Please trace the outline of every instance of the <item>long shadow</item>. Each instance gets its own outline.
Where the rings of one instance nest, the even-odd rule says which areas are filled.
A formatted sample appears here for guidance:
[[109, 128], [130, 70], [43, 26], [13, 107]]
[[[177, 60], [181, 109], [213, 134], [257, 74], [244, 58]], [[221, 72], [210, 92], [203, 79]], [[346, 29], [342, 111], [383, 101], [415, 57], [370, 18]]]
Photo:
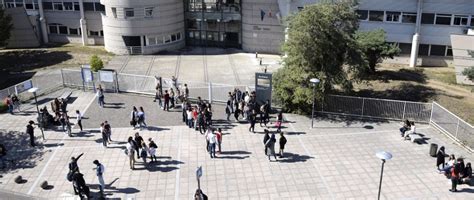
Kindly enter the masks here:
[[[156, 171], [163, 172], [170, 172], [179, 169], [178, 166], [179, 165], [184, 164], [184, 162], [176, 160], [171, 160], [171, 157], [159, 157], [162, 158], [170, 158], [167, 160], [163, 161], [159, 160], [156, 162], [147, 162], [146, 166], [145, 163], [139, 161], [135, 164], [135, 170], [146, 170], [152, 172], [158, 172]], [[136, 167], [138, 165], [142, 165], [144, 167]]]
[[[250, 152], [245, 151], [241, 151], [237, 150], [239, 151], [224, 151], [219, 154], [216, 158], [221, 159], [243, 159], [251, 157], [249, 155], [252, 153]], [[236, 156], [238, 155], [244, 155], [242, 156]]]
[[423, 68], [411, 69], [404, 69], [402, 68], [397, 71], [389, 70], [379, 70], [374, 73], [367, 78], [369, 80], [377, 80], [379, 81], [388, 83], [390, 81], [411, 81], [419, 83], [426, 83], [427, 77], [423, 72]]
[[409, 101], [424, 102], [428, 102], [432, 97], [436, 95], [436, 90], [428, 86], [410, 83], [403, 83], [393, 88], [381, 91], [377, 91], [370, 89], [365, 89], [355, 92], [350, 93], [354, 96], [367, 97], [376, 98], [388, 99], [401, 100]]
[[285, 152], [284, 155], [284, 157], [279, 159], [278, 161], [284, 163], [290, 163], [305, 162], [310, 159], [311, 159], [315, 158], [310, 156], [305, 155], [301, 155], [292, 153]]
[[155, 126], [148, 126], [146, 129], [150, 131], [158, 131], [171, 130], [168, 128], [163, 128]]
[[232, 122], [222, 119], [216, 119], [212, 121], [212, 126], [217, 129], [217, 128], [221, 128], [223, 130], [229, 130], [237, 126], [238, 125], [234, 125]]
[[4, 168], [0, 169], [2, 173], [4, 172], [6, 173], [15, 172], [19, 169], [26, 168], [32, 168], [37, 166], [38, 162], [42, 160], [45, 152], [45, 148], [40, 142], [36, 141], [37, 146], [31, 148], [30, 144], [29, 136], [24, 133], [13, 131], [5, 132], [7, 131], [0, 131], [0, 143], [4, 145], [8, 153], [1, 159], [9, 160], [13, 162]]

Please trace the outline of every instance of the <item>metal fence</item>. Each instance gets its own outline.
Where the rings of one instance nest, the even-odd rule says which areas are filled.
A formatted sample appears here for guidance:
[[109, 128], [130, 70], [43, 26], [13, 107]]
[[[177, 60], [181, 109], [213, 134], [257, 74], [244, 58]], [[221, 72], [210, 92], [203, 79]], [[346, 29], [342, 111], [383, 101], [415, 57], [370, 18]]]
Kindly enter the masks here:
[[55, 90], [62, 86], [61, 79], [61, 74], [57, 71], [53, 71], [46, 73], [39, 73], [35, 74], [32, 78], [25, 81], [9, 87], [4, 89], [0, 90], [0, 99], [5, 99], [8, 95], [15, 94], [22, 100], [27, 100], [33, 98], [33, 94], [26, 91], [21, 91], [17, 89], [26, 82], [31, 81], [33, 87], [39, 88], [37, 94], [40, 95], [46, 94]]
[[474, 146], [474, 127], [457, 116], [448, 110], [437, 103], [433, 101], [432, 108], [432, 113], [430, 123], [436, 128], [447, 134], [453, 139], [467, 147], [473, 152]]
[[388, 119], [399, 120], [408, 119], [419, 122], [430, 122], [431, 109], [432, 107], [431, 103], [422, 103], [416, 102], [381, 99], [359, 97], [355, 97], [335, 95], [327, 95], [322, 102], [316, 104], [316, 112], [347, 115], [351, 116], [373, 118]]

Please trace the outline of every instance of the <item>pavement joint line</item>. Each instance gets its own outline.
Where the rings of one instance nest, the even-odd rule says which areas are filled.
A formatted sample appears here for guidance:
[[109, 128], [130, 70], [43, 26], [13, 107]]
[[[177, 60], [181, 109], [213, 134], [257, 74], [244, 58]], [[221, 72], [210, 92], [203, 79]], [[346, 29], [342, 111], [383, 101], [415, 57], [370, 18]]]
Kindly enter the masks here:
[[[177, 165], [176, 175], [175, 192], [175, 200], [179, 200], [180, 184], [180, 170], [181, 166], [179, 165]], [[180, 161], [181, 161], [181, 146], [182, 132], [183, 132], [181, 128], [180, 131], [177, 133], [179, 134], [178, 141], [178, 149], [177, 160]]]
[[[46, 170], [49, 166], [53, 159], [56, 155], [58, 151], [62, 146], [61, 145], [57, 145], [59, 146], [55, 147], [54, 151], [50, 158], [48, 160], [46, 164], [43, 168], [42, 170], [33, 184], [28, 191], [28, 193], [26, 194], [30, 195], [33, 191], [34, 189], [38, 184], [40, 180], [44, 174]], [[94, 101], [95, 100], [95, 96], [93, 96], [91, 101], [89, 103], [84, 110], [84, 111], [88, 111], [87, 110]], [[66, 135], [64, 135], [61, 140], [60, 143], [64, 143], [64, 139], [68, 136]]]
[[236, 71], [235, 67], [235, 63], [231, 55], [227, 55], [227, 56], [229, 60], [231, 69], [234, 75], [234, 77], [236, 81], [236, 82], [239, 86], [241, 83], [240, 78], [237, 72]]
[[150, 73], [154, 63], [156, 56], [152, 56], [152, 60], [151, 60], [147, 70], [145, 74], [147, 76], [149, 76]]
[[181, 55], [180, 53], [177, 57], [175, 69], [175, 78], [178, 78], [179, 76], [181, 61]]
[[[314, 161], [315, 160], [311, 159], [311, 162], [316, 169], [316, 173], [317, 172], [329, 194], [333, 200], [335, 199], [334, 195], [327, 183], [327, 182], [323, 176], [322, 175], [318, 166]], [[307, 156], [314, 157], [314, 156], [310, 154], [309, 150], [307, 149], [305, 145], [301, 139], [301, 137], [298, 137], [298, 141], [303, 148]], [[290, 127], [294, 133], [296, 130], [291, 122], [290, 124], [289, 122]], [[287, 119], [289, 118], [285, 116], [286, 120]]]
[[125, 62], [124, 62], [119, 70], [119, 73], [123, 72], [123, 71], [126, 67], [127, 66], [130, 59], [130, 58], [129, 54], [126, 58]]

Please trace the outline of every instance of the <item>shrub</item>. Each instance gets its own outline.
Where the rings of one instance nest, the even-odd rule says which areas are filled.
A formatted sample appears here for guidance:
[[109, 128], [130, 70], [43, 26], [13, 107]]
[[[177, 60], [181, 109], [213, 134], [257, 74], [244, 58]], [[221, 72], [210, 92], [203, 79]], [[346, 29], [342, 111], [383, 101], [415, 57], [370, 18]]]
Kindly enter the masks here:
[[96, 72], [102, 69], [103, 69], [104, 65], [103, 67], [103, 62], [97, 55], [93, 55], [90, 59], [90, 63], [91, 69], [92, 71]]
[[2, 113], [6, 111], [7, 111], [7, 106], [4, 102], [0, 102], [0, 113]]
[[474, 81], [474, 67], [470, 67], [465, 69], [464, 69], [462, 73], [462, 75], [467, 76], [467, 77], [470, 81]]

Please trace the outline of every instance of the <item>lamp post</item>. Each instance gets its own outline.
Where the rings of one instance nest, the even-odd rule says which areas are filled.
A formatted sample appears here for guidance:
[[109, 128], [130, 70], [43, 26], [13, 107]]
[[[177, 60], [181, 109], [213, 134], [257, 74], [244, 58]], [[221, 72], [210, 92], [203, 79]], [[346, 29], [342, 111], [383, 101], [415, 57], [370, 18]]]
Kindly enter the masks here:
[[312, 78], [311, 80], [310, 78], [310, 81], [313, 87], [313, 96], [312, 111], [311, 124], [311, 128], [313, 128], [314, 122], [314, 114], [315, 98], [315, 92], [316, 86], [320, 81], [320, 80], [316, 78]]
[[378, 200], [380, 200], [381, 188], [382, 184], [383, 172], [384, 168], [384, 164], [386, 160], [390, 160], [392, 157], [392, 156], [389, 152], [381, 151], [379, 152], [377, 152], [376, 155], [378, 158], [382, 160], [381, 172], [379, 185], [378, 196]]
[[38, 116], [37, 120], [41, 131], [43, 140], [45, 140], [44, 134], [42, 126], [43, 126], [42, 121], [43, 120], [41, 115], [40, 114], [39, 108], [38, 106], [36, 93], [38, 89], [39, 88], [33, 87], [28, 90], [28, 92], [32, 93], [34, 95], [35, 103], [37, 110]]

